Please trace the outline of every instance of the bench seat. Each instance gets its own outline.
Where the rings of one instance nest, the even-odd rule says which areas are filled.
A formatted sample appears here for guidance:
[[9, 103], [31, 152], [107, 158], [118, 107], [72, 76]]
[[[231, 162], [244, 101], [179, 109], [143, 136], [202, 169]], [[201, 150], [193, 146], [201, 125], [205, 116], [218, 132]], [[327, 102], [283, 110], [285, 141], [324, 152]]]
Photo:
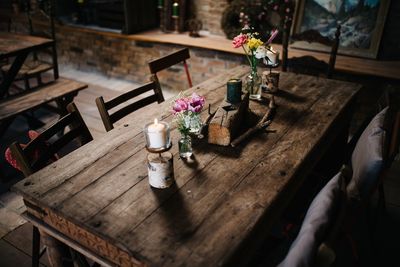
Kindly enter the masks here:
[[35, 109], [53, 101], [59, 101], [65, 98], [70, 98], [71, 102], [73, 98], [81, 89], [87, 88], [87, 85], [76, 81], [61, 78], [45, 86], [28, 91], [24, 92], [24, 93], [9, 97], [1, 101], [0, 102], [0, 122], [9, 119], [26, 112]]
[[[17, 116], [36, 109], [40, 107], [45, 107], [61, 115], [67, 114], [66, 107], [78, 93], [81, 90], [88, 87], [87, 85], [76, 81], [63, 78], [59, 78], [53, 82], [41, 87], [25, 91], [22, 93], [8, 97], [0, 101], [0, 137], [2, 137], [4, 133], [11, 124], [15, 118]], [[55, 102], [57, 106], [47, 105], [51, 102]]]

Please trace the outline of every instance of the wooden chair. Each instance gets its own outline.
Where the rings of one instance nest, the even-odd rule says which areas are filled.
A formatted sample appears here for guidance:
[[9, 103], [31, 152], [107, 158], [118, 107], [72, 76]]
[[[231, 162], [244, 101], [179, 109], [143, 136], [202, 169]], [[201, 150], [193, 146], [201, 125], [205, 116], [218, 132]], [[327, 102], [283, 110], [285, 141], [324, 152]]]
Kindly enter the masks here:
[[149, 62], [148, 63], [149, 68], [152, 75], [151, 79], [156, 82], [157, 87], [161, 90], [161, 88], [157, 74], [158, 72], [168, 68], [181, 62], [183, 63], [188, 82], [190, 88], [191, 87], [193, 86], [188, 67], [186, 60], [190, 58], [189, 50], [188, 48], [184, 48], [166, 56], [153, 60]]
[[[22, 80], [24, 83], [25, 90], [31, 89], [30, 79], [35, 78], [37, 82], [37, 86], [41, 86], [45, 83], [42, 78], [43, 73], [53, 70], [53, 78], [55, 81], [59, 77], [57, 53], [56, 46], [56, 42], [55, 42], [51, 47], [39, 51], [32, 54], [32, 58], [24, 63], [17, 75], [15, 79], [17, 81]], [[35, 36], [42, 37], [55, 40], [54, 9], [54, 2], [52, 1], [44, 1], [43, 9], [37, 8], [37, 10], [32, 10], [29, 3], [27, 3], [25, 8], [27, 20], [28, 30], [30, 35]], [[34, 18], [47, 22], [47, 29], [41, 30], [35, 29], [33, 21]], [[2, 66], [2, 72], [7, 72], [11, 66], [11, 63], [6, 65]]]
[[[70, 103], [67, 107], [69, 113], [63, 117], [23, 147], [20, 143], [15, 142], [10, 145], [10, 149], [20, 169], [26, 177], [39, 170], [58, 158], [60, 156], [60, 152], [64, 151], [67, 146], [72, 144], [76, 140], [82, 145], [87, 143], [93, 139], [78, 110], [74, 103]], [[45, 251], [40, 252], [40, 236], [39, 229], [33, 225], [32, 266], [39, 266], [39, 259]], [[60, 137], [58, 137], [59, 133], [64, 131], [66, 127], [70, 127], [68, 131]]]
[[[96, 98], [96, 103], [104, 125], [107, 132], [114, 128], [114, 123], [118, 121], [127, 115], [141, 108], [154, 102], [160, 103], [164, 101], [164, 97], [160, 88], [154, 80], [130, 91], [116, 97], [106, 102], [104, 100], [102, 96]], [[154, 93], [143, 98], [138, 98], [138, 100], [132, 103], [129, 103], [129, 100], [151, 91], [155, 92]], [[110, 114], [110, 110], [125, 103], [126, 105]]]
[[[329, 38], [322, 36], [318, 31], [314, 30], [308, 30], [298, 34], [295, 34], [290, 37], [291, 22], [285, 22], [282, 43], [283, 50], [282, 57], [282, 71], [289, 71], [318, 76], [322, 73], [325, 73], [327, 78], [331, 78], [333, 74], [335, 65], [337, 52], [339, 45], [340, 30], [341, 26], [339, 25], [337, 26], [335, 34], [335, 38], [333, 40]], [[319, 43], [323, 45], [331, 48], [330, 53], [329, 62], [327, 63], [324, 61], [319, 60], [311, 56], [305, 56], [297, 58], [288, 58], [288, 51], [289, 43], [293, 43], [295, 41], [306, 41], [310, 43]]]

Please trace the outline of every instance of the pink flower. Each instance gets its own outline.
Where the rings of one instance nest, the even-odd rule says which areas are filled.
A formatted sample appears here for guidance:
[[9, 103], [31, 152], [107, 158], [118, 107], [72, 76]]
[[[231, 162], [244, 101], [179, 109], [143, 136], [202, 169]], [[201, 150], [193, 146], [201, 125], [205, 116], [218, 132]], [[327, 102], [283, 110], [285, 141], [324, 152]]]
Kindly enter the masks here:
[[183, 98], [179, 98], [181, 99], [178, 99], [174, 102], [173, 109], [174, 114], [180, 112], [188, 110], [188, 103], [187, 99]]
[[276, 4], [273, 8], [275, 11], [278, 10], [279, 6], [277, 5]]
[[197, 113], [201, 111], [205, 103], [205, 98], [202, 96], [197, 95], [199, 94], [193, 93], [189, 102], [188, 110], [192, 111]]
[[247, 35], [241, 34], [237, 35], [239, 36], [234, 37], [233, 41], [232, 42], [234, 48], [238, 48], [245, 44], [247, 41]]

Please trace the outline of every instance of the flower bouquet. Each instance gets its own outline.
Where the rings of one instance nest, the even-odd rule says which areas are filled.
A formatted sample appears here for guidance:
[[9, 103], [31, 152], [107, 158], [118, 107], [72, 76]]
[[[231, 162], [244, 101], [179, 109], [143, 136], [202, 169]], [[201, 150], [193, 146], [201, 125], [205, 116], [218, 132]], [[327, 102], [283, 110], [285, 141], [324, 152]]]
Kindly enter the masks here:
[[200, 114], [205, 104], [205, 98], [195, 93], [188, 97], [181, 94], [173, 102], [172, 107], [172, 111], [175, 117], [175, 120], [177, 124], [177, 127], [182, 136], [178, 143], [179, 147], [180, 156], [183, 158], [187, 158], [191, 156], [192, 152], [191, 139], [190, 134], [197, 134], [202, 127], [202, 123], [201, 119]]
[[249, 93], [251, 99], [259, 99], [261, 96], [261, 92], [260, 88], [261, 82], [261, 78], [258, 74], [257, 70], [257, 66], [259, 59], [264, 59], [272, 62], [273, 58], [276, 58], [276, 52], [271, 48], [271, 43], [278, 34], [278, 30], [273, 30], [268, 40], [264, 43], [259, 37], [259, 33], [254, 32], [253, 28], [247, 26], [242, 29], [240, 34], [234, 38], [232, 43], [234, 48], [242, 47], [245, 53], [247, 58], [250, 65], [251, 71], [250, 75], [246, 79], [245, 88]]

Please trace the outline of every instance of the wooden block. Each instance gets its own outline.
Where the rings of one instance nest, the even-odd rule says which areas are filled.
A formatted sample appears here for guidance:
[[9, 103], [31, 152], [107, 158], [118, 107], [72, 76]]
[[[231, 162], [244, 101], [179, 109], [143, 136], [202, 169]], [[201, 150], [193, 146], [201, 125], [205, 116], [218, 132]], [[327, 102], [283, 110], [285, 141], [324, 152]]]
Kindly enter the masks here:
[[224, 146], [228, 146], [231, 142], [238, 134], [245, 118], [249, 105], [249, 98], [247, 93], [238, 105], [233, 105], [225, 101], [226, 100], [222, 101], [209, 125], [208, 130], [208, 142], [212, 144], [216, 144]]

